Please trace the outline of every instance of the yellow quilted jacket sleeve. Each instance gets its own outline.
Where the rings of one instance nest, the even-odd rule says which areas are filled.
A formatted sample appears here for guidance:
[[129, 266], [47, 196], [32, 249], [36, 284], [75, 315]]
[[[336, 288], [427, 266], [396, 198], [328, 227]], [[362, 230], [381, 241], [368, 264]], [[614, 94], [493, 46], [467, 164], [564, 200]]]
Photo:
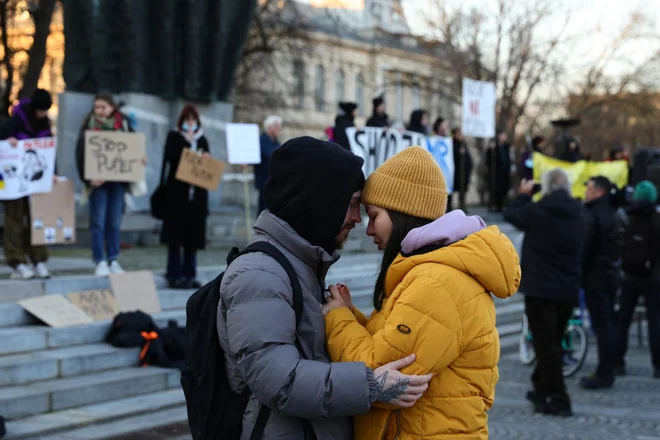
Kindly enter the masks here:
[[[397, 295], [395, 290], [392, 299], [396, 301], [391, 308], [385, 307], [379, 312], [373, 314], [370, 320], [378, 320], [378, 314], [386, 314], [384, 321], [377, 329], [361, 325], [348, 308], [333, 309], [326, 317], [326, 338], [329, 353], [333, 362], [363, 362], [372, 369], [414, 353], [417, 357], [416, 362], [403, 371], [407, 374], [419, 374], [436, 373], [451, 363], [460, 354], [461, 327], [458, 310], [449, 292], [437, 281], [429, 277], [417, 277]], [[374, 332], [372, 335], [367, 328]]]

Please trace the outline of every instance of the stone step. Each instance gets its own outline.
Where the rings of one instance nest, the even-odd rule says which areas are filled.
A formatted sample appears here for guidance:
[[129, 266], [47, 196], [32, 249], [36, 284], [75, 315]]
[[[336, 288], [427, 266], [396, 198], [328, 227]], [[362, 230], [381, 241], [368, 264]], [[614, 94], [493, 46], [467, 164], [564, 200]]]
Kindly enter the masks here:
[[[179, 423], [183, 424], [187, 422], [187, 411], [185, 405], [168, 408], [156, 412], [130, 417], [124, 418], [114, 421], [72, 430], [61, 434], [49, 435], [48, 440], [108, 440], [138, 432], [148, 431], [152, 429]], [[188, 431], [182, 438], [191, 438]], [[33, 438], [29, 440], [47, 440], [42, 437], [38, 439]]]
[[96, 343], [64, 348], [60, 349], [40, 350], [26, 354], [13, 355], [0, 357], [0, 386], [7, 386], [18, 385], [59, 378], [71, 377], [83, 374], [89, 374], [112, 369], [137, 366], [140, 348], [119, 348], [103, 343]]
[[[65, 438], [70, 438], [70, 431], [79, 428], [89, 428], [117, 420], [120, 425], [126, 423], [126, 419], [146, 414], [156, 418], [159, 412], [173, 408], [179, 408], [186, 404], [181, 388], [175, 388], [169, 390], [152, 393], [64, 410], [32, 416], [7, 422], [7, 440], [14, 440], [32, 438], [57, 438], [64, 431], [68, 431]], [[90, 439], [95, 437], [91, 436], [82, 438]], [[142, 429], [142, 425], [137, 428]]]
[[[103, 341], [111, 325], [111, 321], [107, 320], [85, 325], [57, 329], [44, 326], [26, 326], [6, 328], [0, 328], [0, 356], [41, 350], [68, 347], [78, 345], [98, 343]], [[153, 316], [155, 323], [159, 326], [166, 326], [169, 320], [175, 320], [181, 326], [185, 326], [185, 310], [174, 310], [158, 313]]]
[[18, 386], [0, 388], [0, 413], [8, 420], [17, 419], [50, 412], [62, 410], [156, 392], [180, 387], [180, 372], [176, 370], [149, 367], [145, 368], [134, 367], [107, 371], [86, 375], [57, 379]]

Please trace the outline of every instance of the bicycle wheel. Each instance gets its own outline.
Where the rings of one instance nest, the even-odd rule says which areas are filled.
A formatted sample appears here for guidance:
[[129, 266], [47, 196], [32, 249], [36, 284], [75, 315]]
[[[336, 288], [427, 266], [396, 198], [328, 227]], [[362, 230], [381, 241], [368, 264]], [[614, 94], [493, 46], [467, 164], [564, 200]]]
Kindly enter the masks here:
[[569, 324], [566, 330], [564, 338], [562, 342], [563, 359], [563, 377], [570, 377], [579, 371], [586, 358], [588, 349], [588, 339], [585, 331], [583, 327], [575, 324]]
[[532, 336], [529, 327], [526, 315], [523, 315], [522, 325], [522, 329], [519, 340], [519, 357], [522, 363], [526, 365], [531, 365], [535, 360], [535, 353], [532, 342]]

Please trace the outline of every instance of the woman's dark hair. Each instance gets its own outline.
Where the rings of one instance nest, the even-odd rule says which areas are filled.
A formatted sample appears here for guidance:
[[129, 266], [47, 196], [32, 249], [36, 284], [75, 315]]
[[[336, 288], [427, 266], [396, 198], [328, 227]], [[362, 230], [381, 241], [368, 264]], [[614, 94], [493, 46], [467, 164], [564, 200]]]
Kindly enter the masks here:
[[433, 132], [435, 133], [439, 133], [441, 126], [445, 120], [444, 118], [440, 117], [438, 117], [434, 123], [433, 128]]
[[539, 145], [545, 141], [545, 138], [542, 136], [535, 136], [532, 141], [532, 145], [534, 150], [536, 151], [538, 149]]
[[[118, 111], [118, 106], [112, 95], [109, 93], [102, 92], [95, 95], [93, 102], [94, 103], [97, 101], [103, 101], [110, 105], [114, 109], [112, 114], [114, 115], [115, 112]], [[92, 109], [84, 121], [81, 130], [86, 130], [92, 117], [94, 116], [94, 107]]]
[[384, 290], [386, 276], [389, 268], [401, 251], [401, 244], [410, 231], [431, 223], [431, 220], [420, 218], [394, 211], [387, 210], [388, 214], [392, 222], [392, 231], [388, 243], [383, 252], [383, 256], [380, 271], [375, 285], [373, 297], [373, 303], [376, 310], [380, 311], [382, 306], [382, 298]]
[[179, 118], [177, 124], [177, 129], [182, 130], [183, 123], [189, 118], [192, 117], [197, 121], [198, 127], [202, 128], [201, 127], [201, 120], [198, 112], [195, 106], [188, 104], [182, 110]]

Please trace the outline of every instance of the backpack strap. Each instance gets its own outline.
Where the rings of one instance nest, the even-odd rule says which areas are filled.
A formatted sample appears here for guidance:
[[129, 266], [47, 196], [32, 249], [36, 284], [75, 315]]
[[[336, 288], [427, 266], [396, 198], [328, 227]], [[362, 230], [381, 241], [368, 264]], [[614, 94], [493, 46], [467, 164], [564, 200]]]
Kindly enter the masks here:
[[301, 284], [295, 270], [289, 260], [285, 257], [283, 253], [272, 244], [264, 241], [260, 241], [251, 244], [238, 254], [235, 258], [248, 253], [261, 252], [268, 255], [277, 261], [280, 266], [286, 271], [292, 286], [293, 294], [293, 306], [296, 318], [296, 328], [298, 327], [302, 318], [303, 308], [303, 301]]
[[[288, 275], [293, 291], [293, 306], [296, 319], [296, 330], [301, 322], [303, 311], [303, 303], [302, 288], [298, 277], [292, 265], [285, 255], [271, 243], [263, 241], [259, 241], [248, 245], [243, 251], [239, 252], [235, 248], [231, 250], [227, 258], [228, 265], [235, 259], [248, 253], [261, 252], [275, 259]], [[252, 432], [250, 436], [250, 440], [261, 440], [270, 414], [271, 410], [268, 406], [261, 404]], [[305, 358], [303, 351], [296, 333], [295, 344], [301, 356]], [[312, 429], [309, 420], [303, 420], [303, 427], [305, 430]], [[251, 392], [247, 386], [243, 393], [250, 394]]]

